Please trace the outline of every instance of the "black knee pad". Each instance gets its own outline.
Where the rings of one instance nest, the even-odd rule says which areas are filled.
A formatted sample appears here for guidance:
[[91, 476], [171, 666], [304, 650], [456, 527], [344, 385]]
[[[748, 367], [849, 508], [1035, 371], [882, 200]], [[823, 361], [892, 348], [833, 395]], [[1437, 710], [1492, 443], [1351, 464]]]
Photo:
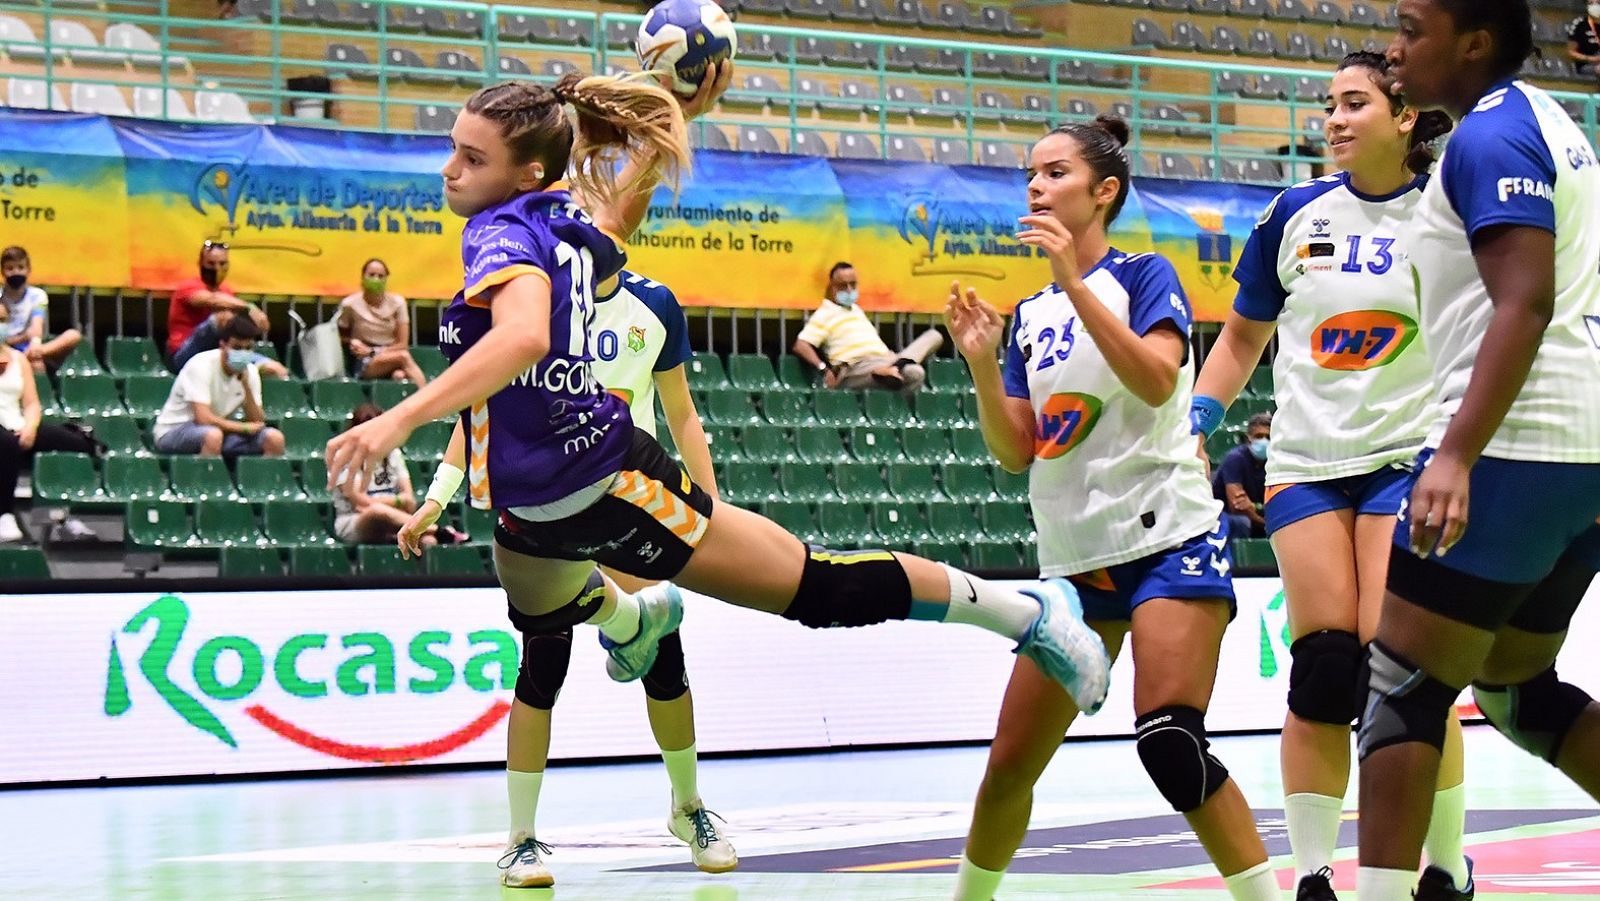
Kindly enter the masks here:
[[1373, 641], [1363, 659], [1360, 681], [1366, 686], [1367, 699], [1361, 715], [1358, 745], [1358, 757], [1364, 761], [1370, 754], [1387, 746], [1419, 741], [1442, 752], [1448, 718], [1460, 691], [1437, 680], [1379, 642]]
[[1290, 648], [1292, 659], [1288, 697], [1288, 708], [1298, 717], [1313, 722], [1348, 726], [1357, 716], [1362, 695], [1358, 682], [1363, 650], [1357, 635], [1345, 631], [1325, 630], [1306, 635], [1295, 641]]
[[679, 632], [675, 630], [659, 640], [656, 662], [642, 679], [646, 697], [656, 701], [672, 701], [682, 696], [688, 689], [688, 682], [683, 651]]
[[1139, 717], [1136, 723], [1137, 750], [1142, 763], [1160, 793], [1179, 812], [1187, 813], [1201, 807], [1229, 778], [1228, 769], [1210, 753], [1203, 712], [1189, 706], [1168, 706], [1149, 712]]
[[522, 660], [514, 690], [516, 699], [533, 708], [549, 710], [554, 706], [566, 678], [572, 649], [573, 630], [569, 627], [559, 632], [524, 635]]
[[813, 628], [852, 627], [871, 625], [894, 619], [905, 619], [909, 616], [912, 599], [909, 581], [903, 567], [890, 552], [881, 550], [835, 551], [819, 548], [809, 548], [797, 593], [782, 616]]
[[1564, 738], [1593, 699], [1579, 687], [1560, 681], [1552, 667], [1527, 682], [1510, 686], [1474, 684], [1473, 693], [1480, 710], [1495, 728], [1521, 748], [1553, 765], [1558, 758]]

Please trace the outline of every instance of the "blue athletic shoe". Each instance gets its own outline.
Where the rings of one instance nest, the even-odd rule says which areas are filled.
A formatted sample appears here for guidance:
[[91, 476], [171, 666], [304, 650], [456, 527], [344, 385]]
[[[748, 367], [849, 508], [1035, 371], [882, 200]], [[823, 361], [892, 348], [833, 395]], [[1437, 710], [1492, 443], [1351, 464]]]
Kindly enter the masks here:
[[639, 632], [629, 641], [619, 644], [600, 634], [600, 644], [608, 652], [607, 673], [614, 681], [627, 682], [642, 678], [652, 668], [657, 656], [659, 641], [679, 627], [682, 617], [682, 595], [672, 583], [662, 583], [642, 590], [636, 595], [640, 608]]
[[1472, 874], [1474, 864], [1470, 857], [1465, 858], [1468, 871], [1467, 883], [1465, 887], [1457, 887], [1451, 875], [1442, 868], [1431, 865], [1424, 870], [1414, 896], [1417, 901], [1469, 901], [1475, 897], [1475, 886]]
[[1041, 612], [1016, 649], [1016, 653], [1033, 661], [1048, 676], [1062, 685], [1085, 715], [1092, 715], [1098, 712], [1107, 697], [1111, 662], [1101, 638], [1084, 623], [1081, 603], [1075, 588], [1066, 579], [1054, 578], [1022, 591], [1040, 602]]

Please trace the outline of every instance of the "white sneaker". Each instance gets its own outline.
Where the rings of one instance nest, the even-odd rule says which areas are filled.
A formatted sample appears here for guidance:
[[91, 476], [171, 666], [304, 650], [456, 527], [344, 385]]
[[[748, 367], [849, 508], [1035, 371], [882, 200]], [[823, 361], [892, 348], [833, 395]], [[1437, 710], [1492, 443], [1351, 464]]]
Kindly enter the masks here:
[[497, 865], [502, 871], [501, 882], [504, 886], [518, 888], [543, 888], [553, 886], [555, 879], [541, 857], [551, 854], [551, 849], [530, 835], [520, 835], [513, 838]]
[[699, 870], [709, 873], [723, 873], [735, 870], [739, 862], [736, 851], [729, 840], [722, 836], [711, 821], [711, 816], [721, 820], [720, 816], [706, 810], [701, 800], [697, 798], [671, 811], [669, 830], [675, 837], [689, 845], [693, 862]]
[[0, 514], [0, 543], [11, 543], [20, 542], [24, 536], [14, 515], [10, 513]]

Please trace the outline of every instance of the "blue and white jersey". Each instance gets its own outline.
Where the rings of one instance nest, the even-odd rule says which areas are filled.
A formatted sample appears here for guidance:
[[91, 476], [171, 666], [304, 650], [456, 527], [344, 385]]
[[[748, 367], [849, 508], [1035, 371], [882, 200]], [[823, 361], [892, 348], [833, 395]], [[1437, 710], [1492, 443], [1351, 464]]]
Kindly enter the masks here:
[[1555, 236], [1555, 306], [1527, 381], [1484, 452], [1487, 457], [1541, 462], [1600, 463], [1600, 163], [1583, 132], [1544, 90], [1510, 78], [1496, 85], [1459, 124], [1418, 209], [1411, 252], [1420, 292], [1422, 336], [1433, 365], [1440, 411], [1426, 442], [1435, 448], [1461, 403], [1492, 316], [1492, 305], [1472, 254], [1471, 239], [1491, 226], [1516, 225], [1551, 231]]
[[[1036, 416], [1035, 453], [1030, 469], [1030, 501], [1037, 527], [1041, 572], [1047, 576], [1073, 575], [1136, 560], [1215, 529], [1222, 507], [1213, 497], [1187, 423], [1194, 376], [1193, 362], [1185, 359], [1174, 394], [1160, 407], [1150, 407], [1120, 382], [1080, 321], [1071, 300], [1054, 283], [1016, 306], [1003, 372], [1006, 395], [1029, 400]], [[1188, 337], [1192, 322], [1191, 307], [1169, 260], [1154, 254], [1126, 255], [1114, 248], [1083, 280], [1096, 297], [1140, 336], [1165, 325]]]
[[669, 287], [625, 270], [611, 294], [596, 297], [596, 316], [591, 328], [596, 356], [595, 375], [603, 386], [627, 402], [634, 425], [656, 436], [655, 373], [673, 370], [691, 358], [685, 314]]
[[1275, 413], [1272, 452], [1267, 463], [1267, 485], [1343, 479], [1414, 458], [1434, 417], [1430, 363], [1418, 339], [1418, 308], [1408, 252], [1410, 224], [1427, 181], [1421, 177], [1389, 196], [1362, 195], [1342, 172], [1296, 185], [1280, 194], [1261, 218], [1246, 244], [1233, 277], [1240, 283], [1233, 310], [1247, 319], [1276, 323], [1281, 344], [1273, 365]]

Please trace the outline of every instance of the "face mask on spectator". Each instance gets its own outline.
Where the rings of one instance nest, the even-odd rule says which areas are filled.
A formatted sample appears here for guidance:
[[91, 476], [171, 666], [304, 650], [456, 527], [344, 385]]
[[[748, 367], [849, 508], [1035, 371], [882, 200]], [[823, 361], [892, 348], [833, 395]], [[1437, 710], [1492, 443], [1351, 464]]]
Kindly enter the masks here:
[[242, 371], [255, 359], [255, 352], [250, 349], [228, 348], [226, 352], [228, 365], [230, 369], [236, 372]]
[[385, 292], [386, 283], [386, 279], [381, 277], [363, 277], [363, 287], [368, 293], [379, 294]]
[[1258, 460], [1263, 460], [1267, 459], [1270, 443], [1270, 439], [1266, 438], [1260, 438], [1251, 440], [1249, 446], [1251, 454]]
[[1600, 19], [1600, 3], [1592, 3], [1587, 6], [1588, 15], [1592, 18]]
[[853, 306], [859, 299], [859, 289], [848, 289], [836, 292], [835, 301], [838, 304], [845, 307]]
[[16, 273], [5, 277], [5, 281], [7, 286], [12, 289], [19, 289], [27, 285], [28, 275], [24, 273]]

